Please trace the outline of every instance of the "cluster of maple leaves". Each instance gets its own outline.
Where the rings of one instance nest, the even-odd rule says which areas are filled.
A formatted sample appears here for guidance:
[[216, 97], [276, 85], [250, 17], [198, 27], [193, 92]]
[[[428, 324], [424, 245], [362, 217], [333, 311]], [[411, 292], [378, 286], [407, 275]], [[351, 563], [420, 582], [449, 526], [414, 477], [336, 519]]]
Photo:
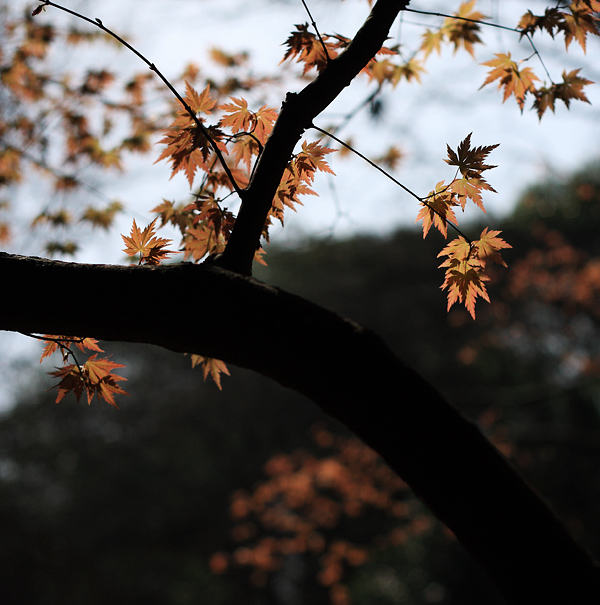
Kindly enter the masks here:
[[[158, 159], [170, 162], [173, 176], [182, 171], [193, 193], [193, 201], [183, 205], [165, 199], [153, 208], [156, 218], [141, 230], [134, 221], [130, 235], [124, 237], [126, 255], [137, 258], [139, 264], [160, 264], [176, 251], [167, 249], [171, 241], [158, 236], [155, 229], [168, 223], [180, 230], [183, 258], [197, 262], [224, 251], [236, 219], [235, 210], [271, 133], [279, 112], [265, 104], [253, 110], [246, 98], [231, 95], [232, 90], [245, 88], [242, 82], [228, 88], [206, 86], [200, 91], [193, 85], [198, 74], [192, 69], [185, 80], [185, 96], [179, 98], [172, 120], [159, 143], [165, 145]], [[504, 264], [500, 252], [510, 246], [495, 231], [485, 228], [477, 240], [470, 240], [457, 229], [456, 208], [464, 209], [469, 199], [484, 211], [482, 191], [494, 191], [482, 174], [493, 167], [484, 162], [496, 145], [471, 148], [471, 134], [461, 142], [455, 151], [448, 147], [447, 164], [457, 167], [455, 176], [448, 184], [441, 180], [427, 196], [416, 196], [422, 204], [416, 220], [422, 220], [424, 238], [433, 226], [447, 238], [449, 227], [460, 234], [440, 251], [445, 277], [442, 287], [448, 291], [448, 308], [460, 301], [474, 318], [477, 298], [489, 299], [485, 284], [487, 263]], [[600, 9], [599, 0], [576, 0], [566, 5], [556, 5], [539, 17], [528, 11], [512, 31], [528, 40], [534, 53], [522, 61], [514, 61], [508, 52], [482, 64], [492, 68], [482, 86], [498, 81], [506, 100], [513, 95], [521, 111], [529, 94], [540, 118], [549, 107], [553, 112], [558, 99], [568, 107], [572, 100], [588, 101], [582, 88], [591, 83], [576, 71], [564, 72], [560, 83], [551, 82], [535, 87], [541, 81], [530, 66], [521, 66], [538, 55], [532, 37], [543, 30], [552, 36], [563, 35], [567, 49], [575, 39], [585, 51], [587, 34], [600, 35], [597, 13]], [[438, 29], [426, 29], [419, 47], [408, 60], [399, 47], [383, 47], [360, 72], [379, 87], [421, 79], [426, 58], [447, 43], [474, 56], [475, 45], [482, 44], [480, 33], [486, 16], [475, 9], [476, 0], [463, 2], [455, 14], [446, 16]], [[122, 149], [147, 150], [148, 137], [154, 131], [147, 121], [128, 107], [141, 107], [141, 86], [151, 74], [131, 82], [132, 103], [116, 106], [128, 114], [134, 133], [115, 150], [102, 150], [98, 137], [91, 134], [87, 118], [71, 109], [65, 114], [67, 163], [85, 157], [104, 167], [118, 166]], [[334, 174], [326, 158], [334, 151], [320, 140], [305, 140], [287, 164], [262, 232], [266, 242], [273, 219], [284, 224], [284, 212], [301, 204], [302, 195], [317, 195], [312, 187], [317, 171]], [[312, 70], [320, 72], [345, 49], [352, 40], [337, 34], [313, 33], [307, 23], [298, 25], [285, 42], [286, 50], [282, 61], [294, 60], [302, 65], [303, 78]], [[99, 393], [112, 380], [115, 389], [117, 380], [111, 370], [103, 376], [73, 364], [69, 371], [60, 375], [59, 396], [68, 385], [77, 395]], [[17, 95], [35, 100], [34, 89], [25, 85], [36, 73], [26, 62], [14, 64], [27, 72], [2, 74]], [[73, 98], [98, 95], [113, 79], [111, 72], [90, 71]], [[53, 32], [50, 26], [35, 27], [30, 20], [32, 53], [45, 54]], [[191, 362], [203, 364], [205, 376], [212, 375], [220, 388], [220, 374], [227, 370], [221, 362], [194, 355]], [[106, 228], [120, 207], [113, 204], [102, 212], [86, 209], [88, 220]], [[0, 179], [4, 167], [24, 157], [8, 147], [0, 156]], [[37, 220], [61, 224], [69, 221], [67, 214], [44, 212]], [[74, 184], [70, 175], [62, 175], [62, 188]], [[56, 3], [43, 2], [33, 14], [50, 5], [60, 8]], [[71, 91], [65, 84], [59, 93], [69, 98]], [[257, 249], [255, 259], [262, 263], [263, 249]], [[106, 103], [106, 111], [112, 112], [115, 104]], [[17, 160], [11, 160], [11, 153], [17, 153]]]
[[[405, 483], [390, 470], [376, 453], [356, 438], [335, 435], [321, 426], [315, 426], [312, 431], [317, 453], [300, 450], [287, 454], [276, 454], [265, 463], [264, 470], [267, 477], [250, 491], [238, 490], [231, 497], [230, 514], [234, 523], [230, 533], [232, 545], [231, 552], [220, 551], [213, 554], [209, 563], [213, 572], [222, 574], [232, 567], [249, 569], [251, 582], [258, 586], [265, 585], [270, 574], [276, 572], [288, 556], [301, 554], [314, 559], [318, 568], [317, 581], [328, 590], [332, 603], [343, 605], [349, 603], [349, 592], [345, 581], [349, 570], [366, 562], [375, 550], [402, 543], [431, 531], [434, 521], [411, 494]], [[382, 532], [370, 536], [365, 543], [363, 531], [352, 531], [353, 523], [359, 528], [369, 514], [376, 516]], [[346, 528], [342, 538], [337, 531], [341, 524]]]

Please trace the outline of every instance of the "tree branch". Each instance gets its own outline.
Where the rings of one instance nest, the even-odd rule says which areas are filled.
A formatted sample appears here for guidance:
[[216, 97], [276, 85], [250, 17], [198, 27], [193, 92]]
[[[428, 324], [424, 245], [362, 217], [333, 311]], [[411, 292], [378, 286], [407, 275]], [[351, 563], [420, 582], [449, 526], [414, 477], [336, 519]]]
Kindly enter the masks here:
[[220, 266], [245, 275], [251, 274], [254, 255], [258, 247], [267, 216], [284, 171], [303, 132], [312, 125], [312, 120], [322, 112], [362, 70], [381, 48], [397, 15], [408, 5], [409, 0], [378, 0], [367, 19], [347, 48], [337, 57], [331, 60], [319, 75], [299, 93], [288, 93], [272, 132], [258, 161], [252, 180], [242, 196], [242, 205], [226, 248], [218, 262]]
[[[471, 422], [467, 421], [412, 369], [397, 358], [379, 337], [355, 323], [296, 296], [252, 279], [213, 266], [188, 264], [160, 266], [117, 266], [68, 263], [0, 253], [0, 278], [5, 286], [0, 303], [0, 330], [88, 336], [104, 340], [151, 343], [176, 351], [203, 354], [254, 370], [308, 396], [375, 449], [452, 531], [463, 545], [486, 570], [511, 604], [596, 602], [600, 597], [600, 575], [590, 557], [576, 545], [553, 515]], [[172, 303], [177, 292], [194, 301], [195, 323], [185, 313], [157, 313], [154, 305], [138, 305], [139, 300], [154, 299], [161, 294]], [[87, 297], [84, 305], [69, 307], [59, 290], [68, 288]]]

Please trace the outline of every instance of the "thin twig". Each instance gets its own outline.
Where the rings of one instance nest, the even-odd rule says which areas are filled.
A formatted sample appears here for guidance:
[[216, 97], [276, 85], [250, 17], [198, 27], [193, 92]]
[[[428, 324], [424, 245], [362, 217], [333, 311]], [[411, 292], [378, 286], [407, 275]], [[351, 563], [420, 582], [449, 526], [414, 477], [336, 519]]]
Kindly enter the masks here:
[[472, 241], [464, 234], [456, 224], [449, 220], [427, 202], [427, 199], [441, 193], [439, 192], [423, 197], [419, 196], [392, 176], [377, 164], [345, 142], [329, 132], [316, 126], [317, 125], [311, 124], [312, 128], [329, 137], [365, 161], [384, 175], [407, 193], [425, 205], [442, 219], [445, 223], [451, 227], [471, 245]]
[[158, 69], [155, 64], [151, 62], [142, 54], [117, 34], [105, 26], [99, 18], [93, 19], [87, 17], [79, 13], [48, 0], [42, 0], [44, 6], [51, 6], [68, 13], [99, 28], [114, 38], [141, 59], [162, 81], [182, 105], [186, 111], [194, 121], [198, 128], [207, 139], [209, 143], [219, 160], [236, 193], [242, 198], [243, 192], [236, 182], [230, 169], [225, 160], [224, 156], [216, 143], [210, 135], [208, 130], [188, 104], [165, 76]]
[[72, 343], [79, 344], [83, 342], [86, 338], [78, 337], [66, 337], [58, 338], [47, 335], [36, 335], [31, 333], [18, 331], [23, 335], [38, 340], [42, 340], [48, 342], [55, 342], [60, 348], [64, 365], [68, 360], [69, 355], [73, 358], [74, 364], [77, 368], [82, 380], [86, 384], [86, 388], [89, 388], [89, 383], [88, 378], [84, 372], [83, 367], [79, 362], [74, 352], [66, 345], [63, 343]]
[[315, 21], [305, 1], [306, 0], [301, 0], [307, 13], [318, 38], [322, 45], [326, 56], [327, 64], [332, 59], [329, 55], [327, 47], [318, 29]]

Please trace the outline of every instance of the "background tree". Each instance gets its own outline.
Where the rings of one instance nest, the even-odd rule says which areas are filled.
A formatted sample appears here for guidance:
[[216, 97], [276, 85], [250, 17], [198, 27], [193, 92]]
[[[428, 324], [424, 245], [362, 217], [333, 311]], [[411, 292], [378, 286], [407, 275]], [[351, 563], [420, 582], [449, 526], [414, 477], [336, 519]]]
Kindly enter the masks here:
[[[373, 333], [301, 299], [248, 279], [254, 257], [272, 218], [282, 219], [283, 207], [296, 205], [300, 194], [310, 192], [316, 170], [330, 171], [325, 158], [331, 150], [316, 141], [303, 141], [300, 151], [293, 151], [305, 129], [312, 128], [342, 143], [312, 122], [362, 70], [375, 82], [393, 84], [415, 72], [406, 61], [375, 60], [376, 55], [395, 55], [394, 49], [382, 48], [390, 27], [405, 4], [379, 0], [352, 42], [342, 37], [308, 32], [308, 26], [299, 26], [288, 41], [288, 58], [294, 57], [320, 73], [298, 93], [288, 94], [279, 114], [265, 106], [250, 111], [245, 100], [235, 97], [219, 106], [207, 87], [201, 93], [188, 83], [186, 93], [162, 142], [167, 145], [161, 157], [171, 160], [174, 173], [183, 171], [192, 187], [197, 171], [203, 175], [193, 204], [178, 209], [168, 202], [155, 208], [164, 222], [171, 221], [180, 226], [185, 254], [197, 261], [212, 252], [210, 264], [155, 266], [169, 254], [166, 239], [155, 236], [155, 221], [142, 230], [135, 224], [125, 240], [127, 252], [150, 267], [85, 266], [2, 255], [0, 269], [6, 282], [20, 285], [2, 305], [3, 329], [40, 334], [88, 334], [102, 339], [155, 343], [177, 351], [200, 354], [205, 370], [219, 380], [223, 360], [257, 370], [310, 397], [373, 446], [449, 527], [515, 603], [542, 597], [542, 583], [549, 599], [571, 595], [573, 585], [597, 591], [598, 572], [587, 556], [575, 545], [557, 521], [472, 424], [462, 418], [431, 387], [400, 361]], [[457, 207], [470, 200], [481, 206], [481, 191], [491, 189], [481, 174], [492, 167], [485, 163], [494, 146], [472, 147], [469, 135], [455, 150], [448, 148], [448, 163], [456, 168], [456, 176], [421, 198], [424, 233], [432, 222], [444, 235]], [[485, 285], [489, 261], [503, 263], [498, 251], [507, 246], [495, 231], [483, 230], [478, 241], [461, 236], [443, 249], [449, 304], [463, 302], [473, 316], [476, 297], [488, 298]], [[101, 352], [95, 341], [49, 336], [45, 355], [61, 349], [65, 366], [55, 373], [60, 378], [59, 399], [70, 390], [112, 402], [121, 390], [115, 363], [96, 357]], [[563, 73], [563, 82], [537, 86], [533, 69], [516, 64], [508, 53], [486, 62], [492, 70], [485, 84], [499, 80], [505, 99], [513, 95], [521, 109], [530, 96], [540, 116], [557, 101], [587, 100], [582, 90], [589, 82], [575, 70]], [[516, 30], [529, 37], [539, 29], [564, 35], [567, 47], [575, 39], [585, 49], [587, 33], [598, 34], [595, 18], [596, 1], [548, 9], [542, 17], [525, 14]], [[478, 37], [480, 15], [470, 2], [460, 7], [458, 17], [448, 17], [438, 32], [429, 32], [420, 50], [425, 56], [445, 40], [470, 52]], [[66, 310], [63, 298], [50, 299], [42, 311], [35, 302], [35, 290], [49, 291], [60, 283], [95, 295], [78, 308]], [[150, 301], [160, 292], [185, 292], [185, 300], [193, 302], [194, 323], [184, 314], [159, 315]], [[87, 154], [98, 165], [107, 158], [93, 155], [97, 139], [82, 130], [76, 136], [88, 141]], [[236, 193], [242, 203], [236, 216], [224, 203], [226, 190]], [[420, 404], [388, 406], [400, 393], [411, 393]], [[79, 363], [73, 345], [96, 351], [84, 364]], [[204, 121], [216, 107], [225, 114], [212, 126]], [[276, 316], [278, 322], [276, 334], [264, 331]], [[153, 64], [144, 58], [151, 70], [172, 87]], [[45, 1], [34, 13], [57, 4]], [[87, 19], [107, 31], [100, 20]]]

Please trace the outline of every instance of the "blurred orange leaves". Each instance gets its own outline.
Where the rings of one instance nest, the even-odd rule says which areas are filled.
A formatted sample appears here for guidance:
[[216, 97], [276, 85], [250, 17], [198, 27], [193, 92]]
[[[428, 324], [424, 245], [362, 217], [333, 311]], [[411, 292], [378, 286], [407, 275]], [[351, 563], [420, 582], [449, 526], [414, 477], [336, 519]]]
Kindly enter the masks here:
[[[230, 566], [249, 568], [251, 583], [265, 582], [265, 575], [276, 572], [287, 557], [297, 554], [313, 557], [317, 565], [317, 582], [328, 589], [332, 603], [349, 604], [349, 593], [344, 581], [350, 569], [365, 564], [375, 549], [403, 543], [412, 536], [419, 536], [431, 530], [433, 522], [430, 516], [422, 512], [403, 481], [396, 476], [373, 451], [356, 438], [336, 435], [322, 427], [314, 427], [312, 434], [316, 447], [314, 452], [302, 449], [289, 454], [277, 453], [264, 464], [265, 480], [257, 484], [252, 491], [236, 490], [231, 497], [230, 514], [234, 524], [229, 535], [234, 545], [231, 553], [217, 552], [210, 559], [210, 568], [215, 573], [225, 573]], [[360, 528], [369, 526], [367, 532]]]

